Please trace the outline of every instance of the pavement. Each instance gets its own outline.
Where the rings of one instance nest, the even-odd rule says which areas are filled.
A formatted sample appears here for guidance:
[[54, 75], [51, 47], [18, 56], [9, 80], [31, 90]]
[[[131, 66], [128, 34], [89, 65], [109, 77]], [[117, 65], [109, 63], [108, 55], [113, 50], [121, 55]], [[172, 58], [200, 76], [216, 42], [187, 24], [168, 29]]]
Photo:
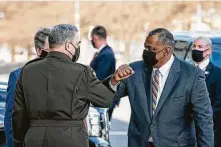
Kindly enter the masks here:
[[110, 139], [111, 145], [113, 147], [127, 147], [127, 141], [128, 141], [127, 137], [127, 133], [130, 116], [131, 111], [129, 102], [128, 97], [126, 97], [121, 99], [120, 106], [116, 108], [115, 109], [113, 113], [113, 119], [111, 123]]

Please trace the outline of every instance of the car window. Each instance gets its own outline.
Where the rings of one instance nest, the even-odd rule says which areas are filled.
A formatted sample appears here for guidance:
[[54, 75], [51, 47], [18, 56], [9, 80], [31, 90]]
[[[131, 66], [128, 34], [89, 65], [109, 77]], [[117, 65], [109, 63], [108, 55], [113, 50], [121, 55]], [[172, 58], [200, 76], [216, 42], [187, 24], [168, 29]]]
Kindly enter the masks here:
[[193, 44], [191, 44], [190, 48], [187, 54], [185, 61], [187, 61], [189, 63], [193, 63], [192, 56], [192, 50]]
[[0, 102], [5, 101], [6, 100], [7, 88], [7, 83], [4, 83], [0, 82]]
[[7, 95], [6, 91], [1, 91], [0, 89], [0, 101], [5, 101], [6, 99], [6, 95]]
[[176, 57], [182, 60], [184, 60], [184, 58], [186, 54], [186, 53], [188, 50], [188, 48], [190, 44], [188, 42], [179, 40], [176, 40], [175, 42], [174, 53]]
[[221, 44], [213, 44], [213, 50], [211, 58], [212, 62], [216, 65], [221, 67]]

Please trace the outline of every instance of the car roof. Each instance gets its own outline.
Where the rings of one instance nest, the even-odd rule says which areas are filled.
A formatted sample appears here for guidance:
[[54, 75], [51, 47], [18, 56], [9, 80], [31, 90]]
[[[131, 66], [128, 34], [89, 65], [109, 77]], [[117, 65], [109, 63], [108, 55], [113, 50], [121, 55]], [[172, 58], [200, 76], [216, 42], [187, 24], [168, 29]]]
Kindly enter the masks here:
[[182, 32], [172, 32], [174, 36], [175, 40], [181, 40], [186, 41], [191, 43], [195, 39], [198, 37], [203, 36], [210, 38], [213, 43], [217, 44], [221, 44], [221, 32], [215, 31], [217, 32], [210, 31], [212, 32], [194, 32], [188, 31], [184, 31]]

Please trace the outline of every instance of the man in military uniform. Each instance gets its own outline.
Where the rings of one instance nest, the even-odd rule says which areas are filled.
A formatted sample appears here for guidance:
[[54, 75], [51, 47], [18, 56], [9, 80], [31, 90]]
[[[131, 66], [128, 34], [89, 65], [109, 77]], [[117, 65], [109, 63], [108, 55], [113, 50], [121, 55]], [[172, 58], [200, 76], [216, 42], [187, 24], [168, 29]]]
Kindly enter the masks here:
[[16, 86], [15, 100], [13, 116], [13, 134], [15, 147], [22, 145], [26, 147], [88, 147], [88, 138], [86, 130], [83, 124], [83, 121], [87, 116], [90, 103], [97, 107], [107, 107], [112, 104], [114, 93], [107, 87], [102, 84], [95, 76], [90, 68], [76, 62], [80, 53], [80, 39], [77, 28], [75, 26], [62, 24], [64, 25], [58, 25], [53, 28], [49, 36], [49, 43], [50, 51], [48, 55], [45, 59], [37, 60], [31, 62], [25, 65], [22, 70]]

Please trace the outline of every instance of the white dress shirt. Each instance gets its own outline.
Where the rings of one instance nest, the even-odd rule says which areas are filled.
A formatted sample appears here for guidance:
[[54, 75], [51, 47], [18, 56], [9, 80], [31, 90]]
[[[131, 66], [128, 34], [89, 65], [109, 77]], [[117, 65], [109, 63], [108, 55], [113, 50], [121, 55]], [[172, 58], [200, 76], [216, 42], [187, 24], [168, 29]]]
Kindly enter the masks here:
[[[174, 56], [172, 55], [169, 61], [159, 68], [159, 84], [157, 96], [156, 107], [156, 109], [158, 104], [162, 93], [166, 82], [168, 76], [171, 68], [174, 61]], [[152, 77], [152, 79], [154, 75], [156, 70], [158, 69], [156, 68], [153, 69]], [[148, 140], [149, 142], [153, 142], [152, 136], [150, 136]]]
[[107, 46], [107, 44], [105, 44], [101, 46], [96, 52], [98, 54], [102, 51], [105, 46]]
[[205, 60], [199, 63], [200, 64], [195, 63], [195, 66], [199, 66], [200, 69], [204, 71], [205, 71], [210, 62], [210, 59], [209, 58]]
[[98, 55], [104, 48], [107, 44], [102, 45], [97, 51], [96, 50], [92, 58], [91, 63]]

